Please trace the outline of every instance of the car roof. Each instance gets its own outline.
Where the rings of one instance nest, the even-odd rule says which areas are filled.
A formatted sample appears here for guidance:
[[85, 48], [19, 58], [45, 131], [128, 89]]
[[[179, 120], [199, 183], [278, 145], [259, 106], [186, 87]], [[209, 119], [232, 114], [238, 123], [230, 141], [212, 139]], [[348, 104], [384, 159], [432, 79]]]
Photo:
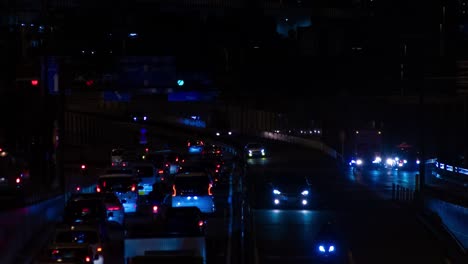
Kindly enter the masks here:
[[174, 176], [177, 177], [181, 177], [179, 178], [187, 177], [191, 177], [204, 176], [208, 176], [208, 174], [204, 172], [188, 172], [184, 173], [179, 173]]
[[127, 178], [131, 179], [136, 177], [135, 176], [128, 174], [117, 173], [115, 174], [107, 174], [101, 175], [99, 176], [100, 180], [102, 178]]
[[99, 230], [98, 226], [92, 225], [63, 225], [56, 227], [56, 231], [94, 231], [99, 232]]

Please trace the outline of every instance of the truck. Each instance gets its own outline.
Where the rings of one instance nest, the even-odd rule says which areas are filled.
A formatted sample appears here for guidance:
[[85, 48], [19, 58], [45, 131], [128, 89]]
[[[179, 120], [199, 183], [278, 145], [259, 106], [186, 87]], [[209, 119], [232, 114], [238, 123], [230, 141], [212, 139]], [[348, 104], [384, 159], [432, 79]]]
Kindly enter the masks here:
[[178, 263], [195, 264], [206, 264], [206, 240], [204, 235], [196, 234], [190, 234], [170, 233], [162, 231], [154, 230], [154, 224], [151, 226], [140, 225], [127, 231], [124, 241], [124, 258], [126, 264], [145, 264], [149, 263], [168, 264]]
[[352, 148], [353, 146], [352, 157], [350, 163], [351, 166], [357, 169], [367, 168], [374, 169], [378, 169], [384, 167], [384, 161], [382, 156], [383, 152], [383, 140], [382, 131], [377, 129], [363, 129], [361, 130], [356, 130], [352, 138]]

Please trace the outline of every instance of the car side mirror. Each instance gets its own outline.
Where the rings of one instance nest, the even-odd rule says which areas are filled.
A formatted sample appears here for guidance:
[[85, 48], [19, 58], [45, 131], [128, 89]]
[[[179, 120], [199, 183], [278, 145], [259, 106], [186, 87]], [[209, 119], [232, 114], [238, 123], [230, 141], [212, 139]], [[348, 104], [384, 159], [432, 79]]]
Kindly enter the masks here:
[[122, 204], [128, 202], [124, 199], [122, 200], [121, 201]]
[[110, 212], [106, 215], [109, 217], [113, 217], [114, 216], [113, 212]]

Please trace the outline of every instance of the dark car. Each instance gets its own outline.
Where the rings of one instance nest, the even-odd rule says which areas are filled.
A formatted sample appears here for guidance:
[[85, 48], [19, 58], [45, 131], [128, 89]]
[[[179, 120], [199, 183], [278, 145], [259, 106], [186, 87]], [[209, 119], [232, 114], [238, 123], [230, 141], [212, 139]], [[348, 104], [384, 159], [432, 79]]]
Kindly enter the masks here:
[[82, 244], [84, 245], [68, 246], [51, 246], [47, 248], [35, 263], [42, 264], [57, 263], [72, 264], [93, 263], [96, 258], [93, 253], [92, 247]]
[[107, 237], [108, 233], [108, 218], [107, 209], [103, 201], [99, 199], [73, 199], [68, 202], [64, 210], [63, 223], [71, 225], [97, 225], [103, 237]]
[[311, 190], [310, 185], [306, 177], [302, 177], [294, 176], [289, 177], [285, 175], [280, 177], [269, 177], [267, 185], [269, 190], [270, 200], [274, 207], [279, 207], [290, 206], [294, 207], [307, 208], [311, 201]]
[[163, 225], [165, 230], [169, 233], [181, 234], [198, 235], [204, 235], [206, 230], [206, 226], [207, 222], [199, 208], [195, 207], [169, 207], [166, 211], [163, 217]]

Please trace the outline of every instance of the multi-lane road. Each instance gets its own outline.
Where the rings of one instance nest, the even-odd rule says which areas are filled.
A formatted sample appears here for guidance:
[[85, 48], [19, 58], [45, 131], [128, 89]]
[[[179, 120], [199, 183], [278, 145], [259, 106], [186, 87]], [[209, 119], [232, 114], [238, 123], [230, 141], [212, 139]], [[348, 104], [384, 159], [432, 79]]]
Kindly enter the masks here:
[[[345, 169], [340, 168], [333, 160], [313, 150], [291, 145], [281, 144], [276, 147], [271, 146], [270, 157], [249, 162], [246, 173], [254, 222], [254, 260], [258, 263], [314, 263], [315, 258], [317, 234], [328, 221], [334, 222], [338, 231], [336, 240], [344, 260], [349, 263], [443, 263], [446, 259], [444, 248], [432, 234], [419, 223], [413, 213], [377, 196], [369, 185], [352, 179]], [[265, 176], [274, 175], [285, 177], [310, 177], [313, 187], [312, 196], [315, 201], [308, 210], [289, 210], [275, 209], [271, 201], [264, 198], [268, 196], [265, 187]], [[375, 181], [371, 178], [364, 181], [368, 183]], [[368, 174], [361, 176], [367, 178]]]

